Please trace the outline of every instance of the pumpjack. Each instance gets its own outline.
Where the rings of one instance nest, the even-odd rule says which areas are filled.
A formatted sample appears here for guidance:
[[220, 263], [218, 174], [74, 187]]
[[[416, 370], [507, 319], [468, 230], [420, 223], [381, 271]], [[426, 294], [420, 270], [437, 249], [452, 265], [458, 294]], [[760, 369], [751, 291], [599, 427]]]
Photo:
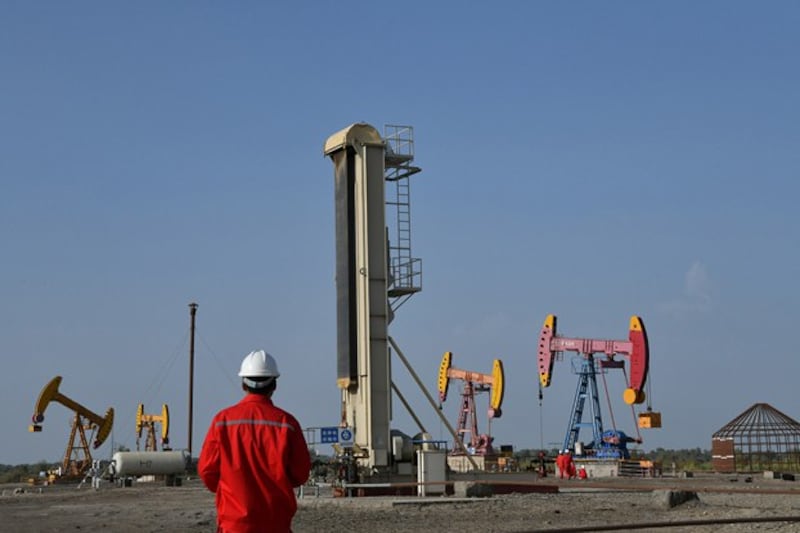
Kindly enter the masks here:
[[484, 374], [460, 369], [452, 366], [452, 352], [446, 352], [443, 356], [440, 366], [438, 381], [439, 399], [443, 403], [447, 397], [450, 379], [463, 379], [464, 385], [461, 396], [461, 405], [456, 432], [459, 440], [455, 444], [451, 455], [493, 455], [494, 451], [490, 434], [479, 434], [478, 429], [475, 401], [475, 392], [481, 392], [490, 391], [490, 406], [488, 410], [488, 416], [489, 420], [500, 417], [502, 413], [501, 407], [504, 394], [504, 376], [502, 362], [498, 359], [494, 359], [492, 374]]
[[[99, 448], [110, 434], [112, 429], [114, 417], [114, 409], [110, 407], [107, 411], [105, 417], [100, 416], [58, 391], [63, 377], [57, 375], [42, 389], [35, 406], [32, 419], [33, 424], [28, 427], [30, 432], [41, 432], [45, 411], [50, 403], [54, 401], [60, 403], [75, 413], [71, 427], [71, 432], [62, 463], [62, 477], [69, 478], [82, 478], [92, 466], [92, 460], [89, 443], [92, 439], [92, 448]], [[87, 439], [87, 430], [91, 432], [92, 437]]]
[[146, 430], [145, 441], [145, 451], [158, 451], [156, 439], [156, 423], [160, 424], [161, 432], [161, 450], [166, 451], [171, 449], [169, 443], [169, 410], [166, 404], [162, 404], [162, 410], [160, 415], [144, 413], [144, 405], [139, 403], [136, 416], [137, 452], [140, 448], [140, 442], [143, 430]]
[[[550, 387], [556, 356], [562, 352], [577, 352], [581, 357], [578, 373], [579, 378], [569, 422], [562, 450], [582, 457], [584, 447], [577, 444], [581, 426], [591, 426], [593, 441], [585, 447], [587, 454], [599, 458], [614, 458], [625, 459], [630, 456], [626, 444], [630, 442], [642, 442], [641, 436], [631, 437], [615, 428], [604, 432], [597, 383], [597, 373], [604, 375], [607, 369], [620, 369], [625, 373], [628, 386], [623, 393], [623, 401], [631, 406], [644, 403], [646, 398], [645, 388], [649, 370], [649, 349], [647, 336], [642, 319], [636, 315], [630, 318], [628, 340], [613, 340], [564, 337], [557, 335], [557, 317], [551, 314], [546, 317], [539, 336], [538, 355], [538, 365], [540, 388]], [[649, 404], [647, 412], [639, 414], [638, 428], [654, 428], [661, 427], [660, 413], [653, 412]], [[583, 415], [587, 396], [591, 399], [590, 407], [592, 414], [591, 422], [583, 423]], [[623, 357], [629, 360], [630, 377], [625, 370], [625, 362]]]

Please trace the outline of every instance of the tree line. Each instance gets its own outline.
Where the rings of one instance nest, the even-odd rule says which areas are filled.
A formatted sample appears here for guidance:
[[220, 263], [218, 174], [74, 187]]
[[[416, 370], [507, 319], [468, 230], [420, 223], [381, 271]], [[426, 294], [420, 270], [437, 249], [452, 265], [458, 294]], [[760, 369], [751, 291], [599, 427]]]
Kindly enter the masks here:
[[40, 472], [46, 472], [59, 466], [43, 460], [36, 463], [13, 465], [0, 464], [0, 483], [13, 483], [26, 482], [31, 478], [38, 477]]
[[[630, 450], [632, 459], [647, 460], [660, 463], [665, 472], [674, 467], [678, 471], [711, 471], [711, 451], [699, 448], [673, 449], [660, 448], [647, 452], [634, 449]], [[521, 449], [513, 453], [522, 468], [538, 463], [540, 449]], [[553, 448], [545, 451], [548, 460], [553, 461], [558, 454], [558, 449]]]

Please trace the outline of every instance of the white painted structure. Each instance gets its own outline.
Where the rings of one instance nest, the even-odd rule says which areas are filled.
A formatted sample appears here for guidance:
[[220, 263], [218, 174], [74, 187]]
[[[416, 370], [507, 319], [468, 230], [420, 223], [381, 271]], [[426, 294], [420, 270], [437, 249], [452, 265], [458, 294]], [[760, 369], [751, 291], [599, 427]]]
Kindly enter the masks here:
[[388, 281], [388, 248], [385, 217], [384, 163], [386, 144], [377, 130], [370, 125], [359, 122], [329, 136], [323, 151], [334, 163], [335, 193], [336, 271], [337, 303], [337, 382], [342, 394], [343, 423], [355, 429], [354, 448], [362, 453], [360, 461], [365, 466], [383, 468], [390, 466], [391, 373], [388, 339], [389, 305], [387, 297]]
[[436, 450], [432, 449], [426, 450], [421, 449], [417, 451], [417, 468], [418, 496], [443, 495], [446, 491], [447, 473], [447, 456], [445, 450]]

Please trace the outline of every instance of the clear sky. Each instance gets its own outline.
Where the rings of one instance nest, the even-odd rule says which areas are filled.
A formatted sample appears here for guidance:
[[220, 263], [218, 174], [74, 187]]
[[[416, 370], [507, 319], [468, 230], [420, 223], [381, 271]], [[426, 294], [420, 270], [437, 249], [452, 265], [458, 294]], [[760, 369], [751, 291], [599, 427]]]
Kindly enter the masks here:
[[[321, 152], [326, 137], [353, 122], [413, 125], [421, 174], [412, 178], [413, 254], [423, 260], [423, 291], [401, 307], [390, 332], [432, 392], [443, 351], [453, 351], [456, 367], [489, 373], [493, 358], [503, 359], [508, 378], [503, 417], [491, 423], [496, 442], [522, 447], [558, 446], [565, 434], [577, 380], [567, 359], [558, 362], [540, 408], [537, 396], [536, 341], [546, 314], [557, 314], [560, 334], [625, 340], [630, 315], [642, 316], [651, 339], [652, 407], [662, 413], [664, 428], [644, 433], [643, 449], [710, 447], [711, 434], [755, 402], [766, 402], [798, 420], [796, 385], [800, 367], [791, 338], [800, 319], [798, 180], [800, 176], [800, 6], [795, 2], [724, 1], [694, 2], [352, 2], [3, 2], [0, 6], [0, 419], [0, 464], [61, 459], [69, 433], [70, 412], [58, 404], [48, 408], [42, 434], [26, 430], [40, 389], [54, 376], [63, 375], [61, 392], [99, 414], [116, 408], [114, 444], [135, 447], [134, 414], [140, 401], [150, 414], [169, 404], [173, 447], [187, 448], [189, 302], [198, 302], [193, 452], [197, 454], [212, 414], [240, 398], [236, 372], [244, 354], [262, 346], [277, 357], [282, 373], [275, 400], [308, 427], [337, 424], [333, 167]], [[443, 427], [396, 359], [394, 379], [435, 437], [447, 438]], [[418, 430], [396, 401], [394, 427], [412, 435]], [[630, 410], [614, 409], [618, 429], [635, 434]], [[453, 424], [458, 410], [458, 385], [443, 409]], [[621, 376], [607, 376], [612, 397], [622, 396]], [[481, 430], [485, 428], [486, 396], [478, 398]], [[96, 454], [110, 456], [110, 441]]]

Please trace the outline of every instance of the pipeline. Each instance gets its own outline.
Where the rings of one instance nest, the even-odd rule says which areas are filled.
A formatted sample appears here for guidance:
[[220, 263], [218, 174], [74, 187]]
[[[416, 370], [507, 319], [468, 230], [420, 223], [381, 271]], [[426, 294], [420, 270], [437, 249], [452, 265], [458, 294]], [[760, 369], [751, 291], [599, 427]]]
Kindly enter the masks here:
[[605, 531], [627, 531], [639, 529], [648, 529], [682, 527], [693, 527], [709, 525], [743, 524], [752, 523], [800, 522], [800, 516], [778, 516], [776, 517], [756, 517], [734, 518], [706, 519], [649, 522], [603, 525], [582, 526], [547, 529], [540, 529], [520, 531], [516, 533], [579, 533]]

